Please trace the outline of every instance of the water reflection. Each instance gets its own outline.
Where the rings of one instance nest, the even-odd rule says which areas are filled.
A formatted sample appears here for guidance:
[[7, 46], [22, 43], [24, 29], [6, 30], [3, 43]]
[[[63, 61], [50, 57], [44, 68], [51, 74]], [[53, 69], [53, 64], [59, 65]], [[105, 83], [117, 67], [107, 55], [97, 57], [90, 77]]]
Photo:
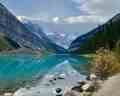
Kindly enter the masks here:
[[[86, 65], [88, 61], [89, 60], [85, 58], [80, 56], [66, 55], [57, 55], [53, 54], [55, 55], [51, 55], [40, 58], [28, 55], [12, 55], [14, 56], [8, 55], [0, 55], [0, 84], [4, 84], [3, 85], [2, 87], [6, 87], [7, 85], [7, 87], [12, 86], [17, 84], [18, 85], [21, 83], [19, 82], [25, 81], [29, 81], [35, 79], [37, 79], [49, 72], [56, 66], [67, 60], [68, 61], [70, 66], [71, 66], [76, 70], [82, 74], [86, 73], [87, 72], [86, 67]], [[68, 64], [67, 62], [66, 64]]]

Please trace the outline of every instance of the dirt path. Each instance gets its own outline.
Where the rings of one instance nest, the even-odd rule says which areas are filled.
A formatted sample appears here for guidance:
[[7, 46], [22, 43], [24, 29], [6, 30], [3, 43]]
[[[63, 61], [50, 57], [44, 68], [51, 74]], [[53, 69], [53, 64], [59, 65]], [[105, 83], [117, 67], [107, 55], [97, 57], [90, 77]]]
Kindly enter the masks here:
[[117, 75], [110, 78], [108, 79], [110, 80], [108, 80], [104, 83], [102, 87], [94, 96], [120, 96], [120, 74]]

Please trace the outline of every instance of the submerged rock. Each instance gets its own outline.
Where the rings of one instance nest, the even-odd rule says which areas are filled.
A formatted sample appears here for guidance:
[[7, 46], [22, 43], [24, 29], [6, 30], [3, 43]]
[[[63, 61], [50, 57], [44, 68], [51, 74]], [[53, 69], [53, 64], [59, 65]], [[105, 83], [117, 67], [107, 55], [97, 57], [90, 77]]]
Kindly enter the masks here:
[[63, 90], [60, 88], [56, 88], [55, 91], [55, 96], [63, 96]]
[[58, 79], [65, 79], [66, 75], [64, 74], [60, 74], [58, 77]]
[[22, 88], [18, 90], [12, 95], [15, 96], [24, 96], [24, 93], [28, 91], [27, 90], [26, 88]]
[[2, 96], [13, 96], [13, 93], [4, 93], [4, 95]]

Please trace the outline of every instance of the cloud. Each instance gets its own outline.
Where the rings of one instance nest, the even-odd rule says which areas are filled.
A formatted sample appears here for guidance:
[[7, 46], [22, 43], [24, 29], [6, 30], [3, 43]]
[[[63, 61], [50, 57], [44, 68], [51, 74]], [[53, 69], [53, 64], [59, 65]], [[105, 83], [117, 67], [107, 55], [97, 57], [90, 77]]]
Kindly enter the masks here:
[[[35, 15], [35, 17], [30, 15], [28, 16], [22, 16], [17, 19], [23, 20], [22, 19], [22, 18], [26, 18], [27, 19], [36, 21], [40, 21], [41, 26], [43, 25], [47, 28], [51, 30], [49, 31], [55, 32], [59, 32], [74, 33], [78, 33], [82, 34], [89, 31], [90, 30], [94, 28], [99, 24], [102, 24], [108, 20], [113, 16], [120, 12], [120, 8], [119, 3], [120, 5], [120, 0], [56, 0], [52, 0], [52, 3], [48, 4], [47, 1], [49, 0], [43, 0], [45, 1], [39, 0], [39, 2], [39, 3], [37, 2], [39, 4], [41, 5], [39, 12], [37, 11], [35, 11], [35, 14], [33, 10], [30, 11], [28, 11]], [[21, 11], [27, 12], [26, 10], [30, 9], [29, 8]], [[54, 6], [52, 6], [53, 2], [54, 1]], [[40, 2], [44, 2], [42, 3], [40, 3]], [[38, 9], [40, 8], [38, 7], [37, 7]], [[18, 5], [21, 6], [23, 5]], [[46, 6], [49, 5], [48, 7]], [[44, 8], [45, 5], [45, 10]], [[15, 0], [17, 1], [19, 0]], [[20, 0], [19, 2], [21, 2]], [[50, 0], [49, 1], [50, 3]], [[55, 8], [57, 9], [54, 9]]]
[[101, 24], [106, 22], [107, 21], [107, 17], [98, 16], [94, 15], [80, 15], [82, 16], [70, 17], [66, 18], [65, 17], [64, 22], [71, 23], [92, 23]]
[[[25, 1], [23, 5], [23, 2], [20, 0], [18, 3], [18, 0], [13, 1], [15, 2], [10, 1], [7, 1], [10, 3], [6, 4], [18, 15], [25, 15], [22, 17], [20, 17], [17, 19], [28, 18], [32, 20], [40, 20], [45, 22], [62, 23], [70, 23], [68, 24], [75, 23], [84, 23], [88, 22], [95, 23], [102, 23], [106, 21], [112, 17], [114, 15], [120, 12], [120, 8], [119, 3], [120, 5], [120, 0], [50, 0], [38, 0], [38, 2], [33, 1], [35, 0]], [[16, 6], [15, 4], [13, 3], [16, 3]], [[38, 6], [40, 7], [35, 7]], [[14, 7], [13, 5], [14, 4]], [[22, 10], [23, 9], [25, 10]]]
[[112, 16], [118, 13], [120, 13], [120, 7], [119, 3], [120, 5], [120, 0], [86, 0], [86, 2], [83, 2], [85, 3], [80, 6], [79, 7], [80, 10], [92, 15], [105, 16]]
[[77, 24], [82, 23], [80, 24], [87, 23], [102, 24], [106, 22], [108, 19], [108, 17], [97, 16], [93, 15], [82, 15], [80, 16], [76, 16], [70, 17], [72, 16], [66, 17], [60, 17], [62, 18], [58, 17], [48, 18], [47, 19], [43, 18], [45, 19], [41, 18], [34, 18], [23, 16], [17, 16], [18, 20], [22, 21], [20, 22], [25, 22], [27, 20], [36, 21], [40, 21], [49, 23], [62, 24], [73, 24], [77, 23], [75, 24], [79, 23]]
[[58, 17], [54, 17], [53, 20], [53, 22], [58, 23], [60, 18]]

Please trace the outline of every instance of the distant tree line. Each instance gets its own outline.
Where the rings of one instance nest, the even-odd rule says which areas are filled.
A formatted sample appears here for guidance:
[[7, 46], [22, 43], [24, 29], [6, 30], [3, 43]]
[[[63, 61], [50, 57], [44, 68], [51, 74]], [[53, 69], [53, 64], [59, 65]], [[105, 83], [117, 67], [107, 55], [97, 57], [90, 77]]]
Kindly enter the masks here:
[[97, 50], [102, 47], [107, 49], [112, 50], [115, 46], [118, 40], [119, 42], [120, 38], [120, 20], [113, 21], [115, 20], [113, 19], [112, 18], [109, 22], [103, 25], [101, 25], [97, 28], [97, 32], [91, 37], [89, 38], [81, 45], [80, 46], [79, 50], [77, 50], [77, 52], [82, 53], [92, 53], [96, 51]]

